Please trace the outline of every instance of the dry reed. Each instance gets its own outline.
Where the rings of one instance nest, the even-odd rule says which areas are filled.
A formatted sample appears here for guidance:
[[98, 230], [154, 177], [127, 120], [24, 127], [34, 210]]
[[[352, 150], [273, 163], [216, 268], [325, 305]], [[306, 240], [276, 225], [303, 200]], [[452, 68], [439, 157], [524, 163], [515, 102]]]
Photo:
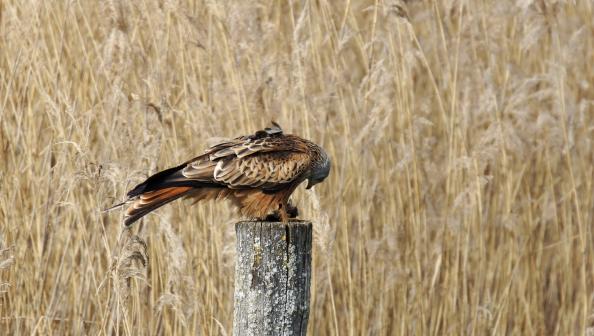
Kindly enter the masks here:
[[334, 1], [62, 1], [10, 0], [0, 2], [0, 307], [0, 334], [202, 334], [231, 334], [234, 249], [233, 223], [239, 219], [228, 205], [209, 203], [197, 206], [178, 201], [149, 216], [131, 232], [122, 232], [120, 212], [102, 213], [102, 209], [122, 199], [127, 190], [148, 175], [199, 154], [212, 136], [232, 137], [254, 131], [276, 119], [285, 129], [321, 143], [335, 160], [330, 178], [310, 192], [299, 189], [296, 196], [302, 216], [315, 222], [314, 272], [309, 330], [312, 335], [592, 334], [594, 330], [594, 261], [592, 226], [594, 219], [594, 15], [591, 1], [374, 1], [368, 0]]

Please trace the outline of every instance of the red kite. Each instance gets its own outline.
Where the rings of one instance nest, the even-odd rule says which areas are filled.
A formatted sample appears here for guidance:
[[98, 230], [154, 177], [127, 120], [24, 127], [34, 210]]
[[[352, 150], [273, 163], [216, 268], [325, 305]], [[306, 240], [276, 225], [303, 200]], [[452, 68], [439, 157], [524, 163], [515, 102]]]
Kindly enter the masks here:
[[279, 125], [274, 122], [272, 127], [261, 130], [252, 135], [243, 136], [217, 144], [207, 149], [205, 153], [178, 166], [156, 173], [127, 193], [127, 200], [119, 205], [131, 203], [125, 214], [125, 225], [128, 226], [150, 212], [181, 197], [193, 198], [197, 201], [212, 199], [229, 199], [238, 207], [242, 215], [253, 218], [288, 221], [288, 217], [297, 217], [297, 208], [289, 204], [289, 197], [301, 182], [308, 180], [307, 190], [324, 180], [329, 174], [331, 163], [329, 157], [321, 147], [312, 142], [295, 135], [284, 134]]

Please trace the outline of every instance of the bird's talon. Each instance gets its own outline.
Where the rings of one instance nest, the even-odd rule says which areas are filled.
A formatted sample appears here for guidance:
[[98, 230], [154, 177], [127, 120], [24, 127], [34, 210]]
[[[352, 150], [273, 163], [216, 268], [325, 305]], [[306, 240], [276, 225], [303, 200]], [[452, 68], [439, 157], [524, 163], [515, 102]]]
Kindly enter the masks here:
[[288, 205], [287, 208], [287, 213], [290, 219], [291, 218], [297, 218], [299, 215], [299, 211], [297, 207], [292, 205]]
[[271, 222], [277, 222], [281, 221], [280, 215], [278, 211], [273, 212], [275, 213], [269, 214], [264, 218], [264, 221]]

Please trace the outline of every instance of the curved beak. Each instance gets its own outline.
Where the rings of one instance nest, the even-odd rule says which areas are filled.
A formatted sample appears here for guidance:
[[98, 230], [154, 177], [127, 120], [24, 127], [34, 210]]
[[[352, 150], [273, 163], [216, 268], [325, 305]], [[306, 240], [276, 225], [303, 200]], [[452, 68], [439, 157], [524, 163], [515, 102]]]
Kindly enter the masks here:
[[306, 187], [307, 190], [308, 188], [308, 190], [312, 188], [314, 185], [314, 184], [311, 179], [308, 179], [308, 183]]

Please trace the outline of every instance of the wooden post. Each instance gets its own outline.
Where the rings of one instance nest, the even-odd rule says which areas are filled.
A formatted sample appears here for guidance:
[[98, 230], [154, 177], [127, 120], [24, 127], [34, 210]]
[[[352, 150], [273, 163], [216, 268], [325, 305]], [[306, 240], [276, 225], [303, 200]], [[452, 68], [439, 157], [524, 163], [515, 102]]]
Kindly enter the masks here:
[[237, 250], [235, 281], [233, 335], [306, 335], [309, 310], [311, 267], [312, 223], [305, 221], [293, 221], [286, 224], [279, 222], [242, 221], [236, 224]]

